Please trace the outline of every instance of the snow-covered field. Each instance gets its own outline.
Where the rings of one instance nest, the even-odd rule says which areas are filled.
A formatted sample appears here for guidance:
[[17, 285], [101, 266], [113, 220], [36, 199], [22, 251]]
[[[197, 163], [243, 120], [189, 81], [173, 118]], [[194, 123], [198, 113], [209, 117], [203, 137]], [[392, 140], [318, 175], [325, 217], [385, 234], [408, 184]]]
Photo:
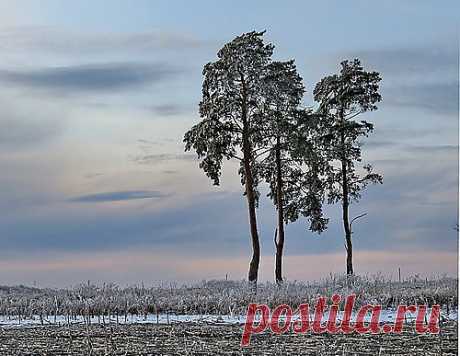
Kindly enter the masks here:
[[[40, 317], [40, 315], [34, 315], [30, 317], [21, 319], [17, 316], [0, 316], [0, 327], [5, 328], [30, 327], [56, 325], [61, 326], [71, 324], [83, 324], [87, 323], [94, 324], [116, 324], [120, 325], [129, 324], [157, 324], [200, 323], [230, 325], [240, 325], [246, 323], [246, 315], [187, 315], [165, 314], [148, 314], [144, 316], [130, 314], [125, 317], [107, 316], [94, 316], [88, 318], [80, 315], [73, 318], [69, 318], [65, 315], [60, 315], [44, 317]], [[383, 323], [394, 322], [396, 318], [396, 310], [393, 309], [381, 310], [379, 321]], [[456, 309], [450, 310], [448, 315], [446, 310], [441, 311], [441, 319], [444, 321], [458, 321], [458, 313]], [[409, 322], [415, 321], [416, 314], [408, 312], [406, 315], [406, 321]], [[322, 322], [327, 322], [330, 314], [326, 311], [322, 318]], [[343, 312], [339, 312], [336, 320], [341, 321], [343, 317]], [[355, 322], [357, 313], [354, 312], [350, 320]], [[299, 316], [295, 314], [292, 318], [292, 322], [298, 320]], [[370, 322], [370, 314], [365, 317], [366, 322]], [[427, 317], [428, 319], [432, 309], [427, 309]], [[310, 313], [310, 320], [314, 320], [314, 315]], [[254, 321], [260, 321], [259, 315], [257, 315]], [[280, 316], [280, 320], [284, 320], [284, 316]]]
[[[356, 309], [365, 304], [382, 305], [380, 322], [393, 322], [396, 316], [396, 309], [399, 304], [414, 304], [441, 305], [443, 319], [457, 320], [458, 302], [457, 298], [458, 282], [456, 278], [437, 278], [429, 280], [413, 277], [400, 282], [391, 281], [380, 276], [368, 277], [357, 277], [351, 282], [344, 276], [331, 276], [330, 278], [317, 282], [287, 282], [280, 287], [272, 283], [259, 283], [256, 295], [249, 285], [242, 281], [206, 281], [192, 285], [179, 285], [171, 283], [164, 283], [154, 287], [136, 286], [122, 287], [112, 284], [98, 286], [88, 283], [65, 289], [43, 289], [20, 286], [12, 287], [0, 287], [0, 327], [82, 324], [86, 323], [97, 324], [138, 324], [207, 323], [240, 324], [245, 322], [245, 315], [249, 303], [267, 304], [272, 309], [281, 304], [288, 304], [294, 310], [302, 303], [309, 303], [311, 308], [315, 305], [318, 297], [323, 296], [329, 298], [335, 293], [344, 297], [351, 294], [356, 294]], [[407, 315], [407, 322], [416, 316]], [[326, 311], [324, 319], [329, 318]]]

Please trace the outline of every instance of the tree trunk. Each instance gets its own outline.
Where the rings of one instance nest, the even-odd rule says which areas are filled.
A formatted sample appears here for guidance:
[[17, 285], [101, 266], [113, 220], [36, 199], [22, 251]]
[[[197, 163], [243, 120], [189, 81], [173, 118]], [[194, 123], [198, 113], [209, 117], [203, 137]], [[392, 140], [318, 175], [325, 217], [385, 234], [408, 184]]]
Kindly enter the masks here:
[[254, 190], [254, 183], [251, 164], [253, 159], [252, 154], [252, 150], [249, 138], [250, 132], [249, 124], [247, 118], [247, 100], [244, 79], [242, 76], [243, 90], [242, 94], [243, 98], [242, 112], [243, 130], [243, 162], [245, 178], [245, 189], [248, 205], [249, 221], [253, 253], [249, 268], [248, 277], [249, 282], [257, 286], [259, 264], [260, 260], [260, 246], [257, 228], [256, 209], [256, 198]]
[[252, 174], [249, 163], [245, 161], [244, 164], [245, 168], [246, 182], [246, 193], [248, 204], [249, 217], [251, 237], [252, 243], [253, 253], [249, 268], [248, 279], [251, 283], [257, 284], [258, 277], [258, 273], [260, 257], [260, 249], [259, 238], [257, 228], [256, 209], [255, 196], [253, 186], [253, 181]]
[[[346, 246], [347, 258], [346, 262], [347, 270], [347, 276], [353, 275], [352, 249], [352, 237], [350, 225], [349, 220], [349, 197], [347, 175], [347, 162], [345, 157], [345, 152], [343, 152], [343, 156], [341, 161], [342, 175], [342, 202], [343, 218], [343, 222], [345, 234]], [[342, 146], [345, 150], [345, 139], [343, 131], [341, 136]]]
[[[347, 258], [346, 262], [347, 268], [347, 275], [353, 275], [352, 249], [352, 236], [349, 221], [349, 208], [348, 191], [348, 187], [346, 183], [346, 177], [343, 181], [343, 202], [342, 206], [343, 210], [343, 221], [345, 234], [346, 244]], [[346, 162], [342, 161], [342, 174], [346, 174], [347, 171], [346, 166]]]
[[282, 257], [284, 245], [284, 240], [285, 236], [284, 231], [284, 217], [283, 194], [283, 184], [281, 167], [281, 163], [280, 140], [277, 136], [277, 144], [275, 153], [276, 155], [276, 170], [277, 178], [276, 176], [277, 186], [277, 201], [276, 203], [278, 215], [278, 238], [277, 242], [275, 236], [275, 240], [276, 253], [275, 258], [275, 280], [277, 284], [281, 284], [283, 282], [282, 273]]

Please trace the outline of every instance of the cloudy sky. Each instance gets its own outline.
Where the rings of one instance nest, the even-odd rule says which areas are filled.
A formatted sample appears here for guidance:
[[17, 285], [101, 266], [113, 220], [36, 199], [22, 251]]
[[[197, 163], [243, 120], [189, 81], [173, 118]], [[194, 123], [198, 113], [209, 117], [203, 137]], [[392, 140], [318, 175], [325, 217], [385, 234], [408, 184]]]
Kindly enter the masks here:
[[[204, 64], [214, 59], [218, 49], [237, 35], [253, 30], [267, 30], [266, 39], [276, 44], [275, 59], [295, 59], [307, 90], [305, 105], [314, 105], [311, 95], [315, 82], [336, 70], [341, 59], [359, 57], [367, 68], [381, 72], [383, 100], [378, 111], [364, 117], [375, 124], [375, 132], [364, 144], [364, 158], [384, 175], [384, 185], [369, 188], [361, 202], [350, 207], [352, 217], [366, 211], [369, 215], [354, 226], [355, 270], [360, 274], [380, 272], [395, 277], [399, 266], [404, 275], [457, 275], [457, 235], [453, 228], [458, 217], [458, 2], [445, 0], [442, 7], [431, 1], [342, 2], [216, 1], [105, 1], [13, 0], [0, 2], [0, 187], [0, 284], [35, 283], [44, 286], [66, 286], [89, 279], [96, 282], [112, 281], [124, 284], [140, 282], [151, 284], [165, 280], [192, 281], [213, 278], [245, 279], [250, 255], [247, 210], [234, 163], [226, 164], [221, 187], [214, 187], [199, 169], [193, 155], [186, 154], [181, 141], [184, 132], [198, 121], [197, 107], [201, 92], [201, 71]], [[327, 231], [319, 236], [308, 232], [304, 220], [287, 227], [285, 276], [289, 279], [318, 279], [345, 270], [345, 256], [339, 206], [325, 208], [332, 220]], [[262, 248], [261, 280], [273, 279], [273, 233], [276, 220], [270, 201], [265, 196], [258, 211]]]

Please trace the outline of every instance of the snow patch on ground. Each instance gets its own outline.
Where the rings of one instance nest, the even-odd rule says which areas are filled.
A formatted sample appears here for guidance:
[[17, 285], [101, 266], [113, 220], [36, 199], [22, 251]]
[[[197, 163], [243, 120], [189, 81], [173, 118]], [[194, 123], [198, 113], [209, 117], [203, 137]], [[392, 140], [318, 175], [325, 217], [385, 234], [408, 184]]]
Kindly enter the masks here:
[[[162, 314], [132, 315], [117, 317], [113, 316], [107, 317], [97, 316], [90, 318], [90, 324], [162, 324], [187, 323], [237, 324], [244, 324], [246, 320], [246, 315], [186, 315]], [[16, 316], [4, 316], [0, 315], [0, 328], [35, 327], [42, 326], [76, 324], [84, 324], [88, 320], [82, 316], [78, 316], [69, 320], [65, 315], [50, 316], [46, 318], [42, 318], [38, 315], [34, 315], [30, 318], [20, 319]], [[381, 310], [380, 318], [380, 322], [385, 323], [394, 323], [396, 318], [396, 310], [391, 309]], [[442, 320], [458, 321], [458, 310], [450, 310], [448, 316], [446, 311], [441, 312], [441, 316]], [[405, 321], [410, 322], [415, 321], [416, 314], [407, 312]], [[322, 319], [323, 323], [328, 320], [328, 312], [324, 312]], [[337, 316], [337, 321], [341, 321], [343, 317], [343, 312], [339, 312]], [[298, 315], [294, 313], [292, 321], [300, 319]], [[371, 316], [368, 314], [365, 318], [366, 323], [370, 321]], [[428, 320], [431, 313], [431, 309], [428, 309], [427, 316]], [[351, 320], [354, 321], [357, 313], [353, 313]], [[314, 320], [314, 315], [310, 314], [310, 320]], [[258, 314], [254, 320], [259, 321]], [[279, 320], [283, 320], [282, 316]]]

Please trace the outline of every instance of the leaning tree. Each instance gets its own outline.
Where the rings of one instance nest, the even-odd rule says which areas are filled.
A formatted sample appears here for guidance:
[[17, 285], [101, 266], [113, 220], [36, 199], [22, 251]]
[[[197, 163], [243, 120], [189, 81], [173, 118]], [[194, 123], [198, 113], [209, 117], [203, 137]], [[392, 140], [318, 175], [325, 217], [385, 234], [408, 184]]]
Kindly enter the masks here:
[[379, 83], [381, 79], [379, 73], [365, 71], [357, 58], [352, 61], [342, 61], [340, 73], [325, 77], [317, 84], [314, 90], [314, 98], [319, 104], [318, 115], [319, 119], [319, 128], [323, 133], [323, 146], [324, 152], [331, 163], [327, 170], [327, 186], [329, 203], [342, 202], [342, 217], [345, 235], [345, 246], [347, 254], [347, 275], [353, 275], [352, 248], [352, 233], [349, 215], [349, 206], [352, 201], [359, 201], [363, 189], [370, 183], [382, 183], [383, 179], [381, 175], [374, 173], [371, 165], [358, 166], [362, 159], [360, 139], [369, 135], [373, 130], [373, 124], [364, 120], [360, 121], [354, 120], [357, 116], [368, 111], [373, 111], [377, 109], [376, 103], [380, 102]]
[[256, 161], [256, 150], [260, 148], [261, 136], [262, 118], [259, 114], [263, 101], [264, 85], [264, 77], [274, 49], [273, 44], [265, 44], [263, 40], [263, 33], [254, 31], [237, 37], [232, 41], [226, 44], [217, 54], [218, 59], [205, 65], [203, 71], [204, 79], [202, 87], [202, 99], [199, 106], [199, 112], [202, 119], [185, 134], [184, 139], [186, 151], [194, 149], [200, 160], [200, 166], [215, 185], [219, 185], [223, 159], [229, 160], [233, 159], [238, 160], [240, 164], [239, 170], [248, 206], [250, 229], [253, 253], [249, 268], [248, 278], [250, 282], [257, 283], [260, 254], [259, 236], [257, 227], [256, 210], [258, 199], [257, 185], [259, 180]]
[[285, 225], [290, 222], [296, 221], [301, 215], [310, 219], [310, 230], [320, 232], [326, 228], [327, 220], [322, 217], [322, 206], [323, 194], [321, 178], [321, 157], [314, 143], [315, 120], [308, 110], [299, 108], [304, 92], [304, 87], [293, 60], [284, 62], [275, 61], [269, 64], [267, 69], [263, 110], [260, 114], [264, 116], [262, 131], [262, 151], [257, 154], [262, 157], [259, 161], [261, 175], [269, 184], [270, 189], [268, 195], [272, 200], [277, 210], [277, 227], [275, 231], [275, 281], [279, 284], [283, 282], [282, 261], [285, 238]]

